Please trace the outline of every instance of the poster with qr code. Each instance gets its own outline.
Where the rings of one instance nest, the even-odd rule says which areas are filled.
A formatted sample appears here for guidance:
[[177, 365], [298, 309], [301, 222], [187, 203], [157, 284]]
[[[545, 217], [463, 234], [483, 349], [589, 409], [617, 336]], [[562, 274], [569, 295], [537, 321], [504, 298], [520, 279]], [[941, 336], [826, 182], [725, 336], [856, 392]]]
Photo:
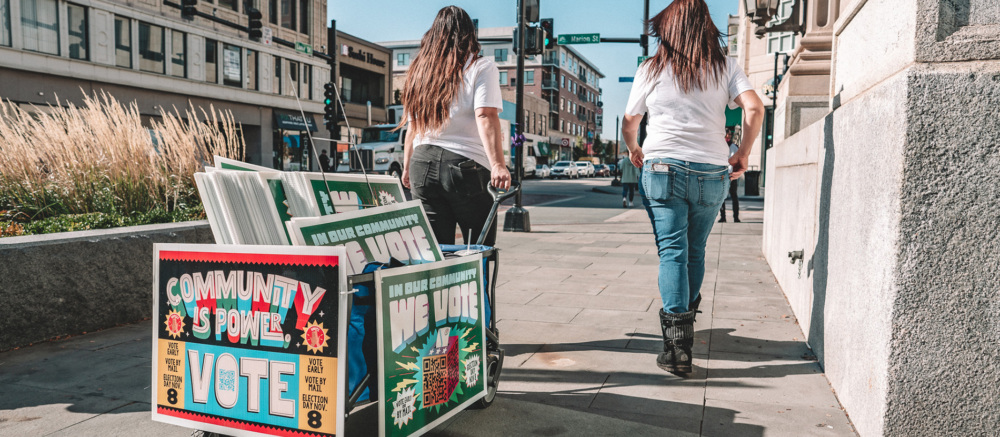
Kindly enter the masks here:
[[152, 377], [152, 418], [157, 421], [233, 436], [274, 436], [319, 437], [343, 435], [346, 373], [346, 348], [347, 301], [341, 291], [346, 289], [345, 253], [343, 247], [307, 247], [159, 244], [154, 245]]
[[428, 432], [485, 395], [485, 317], [483, 260], [478, 254], [445, 261], [376, 271], [375, 277], [376, 290], [379, 374], [379, 436], [416, 436]]

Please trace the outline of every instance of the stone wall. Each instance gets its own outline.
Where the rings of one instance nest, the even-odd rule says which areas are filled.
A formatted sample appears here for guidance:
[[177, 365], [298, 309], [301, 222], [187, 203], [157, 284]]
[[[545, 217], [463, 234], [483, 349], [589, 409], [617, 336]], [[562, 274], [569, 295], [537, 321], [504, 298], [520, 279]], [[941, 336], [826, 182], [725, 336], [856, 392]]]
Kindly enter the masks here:
[[151, 316], [153, 281], [153, 243], [215, 243], [207, 221], [187, 223], [140, 226], [107, 230], [74, 232], [0, 239], [0, 298], [4, 305], [3, 315], [0, 319], [0, 351], [66, 335], [74, 335], [138, 321]]
[[[1000, 101], [1000, 2], [975, 0], [918, 0], [914, 2], [856, 0], [846, 8], [837, 24], [830, 114], [780, 143], [768, 152], [769, 191], [765, 204], [765, 254], [840, 399], [861, 436], [995, 435], [1000, 425], [1000, 295], [1000, 221], [996, 206], [1000, 193], [994, 176], [1000, 164], [1000, 123], [995, 120]], [[805, 255], [800, 275], [798, 264], [789, 264], [788, 251], [803, 250]]]

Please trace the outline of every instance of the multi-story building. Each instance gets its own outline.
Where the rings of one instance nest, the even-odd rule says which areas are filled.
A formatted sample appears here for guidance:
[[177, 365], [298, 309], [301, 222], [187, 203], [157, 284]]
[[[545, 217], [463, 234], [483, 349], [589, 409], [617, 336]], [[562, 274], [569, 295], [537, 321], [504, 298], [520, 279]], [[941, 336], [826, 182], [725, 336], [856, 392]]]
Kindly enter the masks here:
[[392, 54], [391, 50], [348, 34], [338, 31], [336, 42], [338, 84], [344, 104], [346, 123], [340, 123], [340, 138], [346, 140], [350, 137], [361, 139], [361, 129], [371, 124], [383, 124], [388, 122], [387, 109], [390, 97], [387, 92], [392, 79], [390, 62]]
[[[123, 102], [135, 102], [145, 120], [160, 118], [160, 111], [192, 107], [230, 111], [245, 137], [248, 162], [288, 170], [307, 168], [311, 163], [304, 132], [322, 130], [323, 86], [330, 78], [330, 67], [324, 59], [277, 43], [281, 41], [305, 44], [320, 52], [327, 52], [326, 0], [270, 0], [260, 5], [264, 25], [272, 30], [274, 40], [270, 45], [250, 40], [245, 32], [200, 16], [182, 18], [179, 1], [145, 0], [134, 2], [111, 0], [0, 0], [0, 96], [30, 109], [32, 105], [79, 104], [84, 94], [106, 92]], [[196, 10], [242, 27], [248, 25], [248, 3], [231, 0], [199, 1]]]
[[[547, 136], [554, 158], [570, 156], [569, 147], [579, 142], [587, 142], [593, 138], [602, 126], [603, 120], [598, 114], [602, 105], [600, 79], [605, 77], [596, 66], [570, 46], [560, 46], [542, 55], [527, 57], [525, 62], [524, 81], [525, 94], [539, 97], [547, 103], [547, 112], [533, 112], [526, 104], [525, 121], [525, 132], [536, 135]], [[503, 90], [515, 90], [517, 83], [517, 64], [512, 41], [495, 41], [513, 37], [513, 27], [481, 28], [478, 35], [482, 40], [482, 55], [494, 59], [500, 70], [500, 81]], [[380, 44], [393, 50], [393, 90], [396, 97], [403, 84], [408, 67], [419, 51], [420, 40], [384, 42]], [[565, 149], [560, 150], [561, 144], [569, 144]]]

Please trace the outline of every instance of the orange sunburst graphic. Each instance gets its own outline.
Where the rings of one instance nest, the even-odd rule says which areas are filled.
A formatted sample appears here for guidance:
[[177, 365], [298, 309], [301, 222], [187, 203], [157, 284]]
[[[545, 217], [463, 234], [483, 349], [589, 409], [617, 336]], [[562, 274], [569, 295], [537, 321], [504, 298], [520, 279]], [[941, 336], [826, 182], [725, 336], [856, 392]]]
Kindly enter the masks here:
[[165, 324], [167, 332], [170, 337], [179, 338], [181, 333], [184, 331], [184, 323], [183, 318], [176, 310], [171, 310], [166, 316]]
[[302, 335], [307, 351], [317, 353], [322, 353], [329, 338], [327, 335], [328, 330], [324, 328], [322, 323], [315, 323], [309, 322], [303, 332]]

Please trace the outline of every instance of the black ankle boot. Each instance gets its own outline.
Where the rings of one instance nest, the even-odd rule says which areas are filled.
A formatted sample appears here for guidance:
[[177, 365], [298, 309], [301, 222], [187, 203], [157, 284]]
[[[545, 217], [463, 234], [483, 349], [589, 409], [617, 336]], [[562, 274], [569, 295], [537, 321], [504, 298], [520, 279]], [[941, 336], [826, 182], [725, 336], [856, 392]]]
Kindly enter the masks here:
[[662, 308], [659, 313], [663, 338], [663, 351], [657, 356], [657, 365], [662, 369], [672, 373], [690, 373], [692, 369], [692, 349], [693, 345], [695, 310], [677, 314], [663, 312]]

